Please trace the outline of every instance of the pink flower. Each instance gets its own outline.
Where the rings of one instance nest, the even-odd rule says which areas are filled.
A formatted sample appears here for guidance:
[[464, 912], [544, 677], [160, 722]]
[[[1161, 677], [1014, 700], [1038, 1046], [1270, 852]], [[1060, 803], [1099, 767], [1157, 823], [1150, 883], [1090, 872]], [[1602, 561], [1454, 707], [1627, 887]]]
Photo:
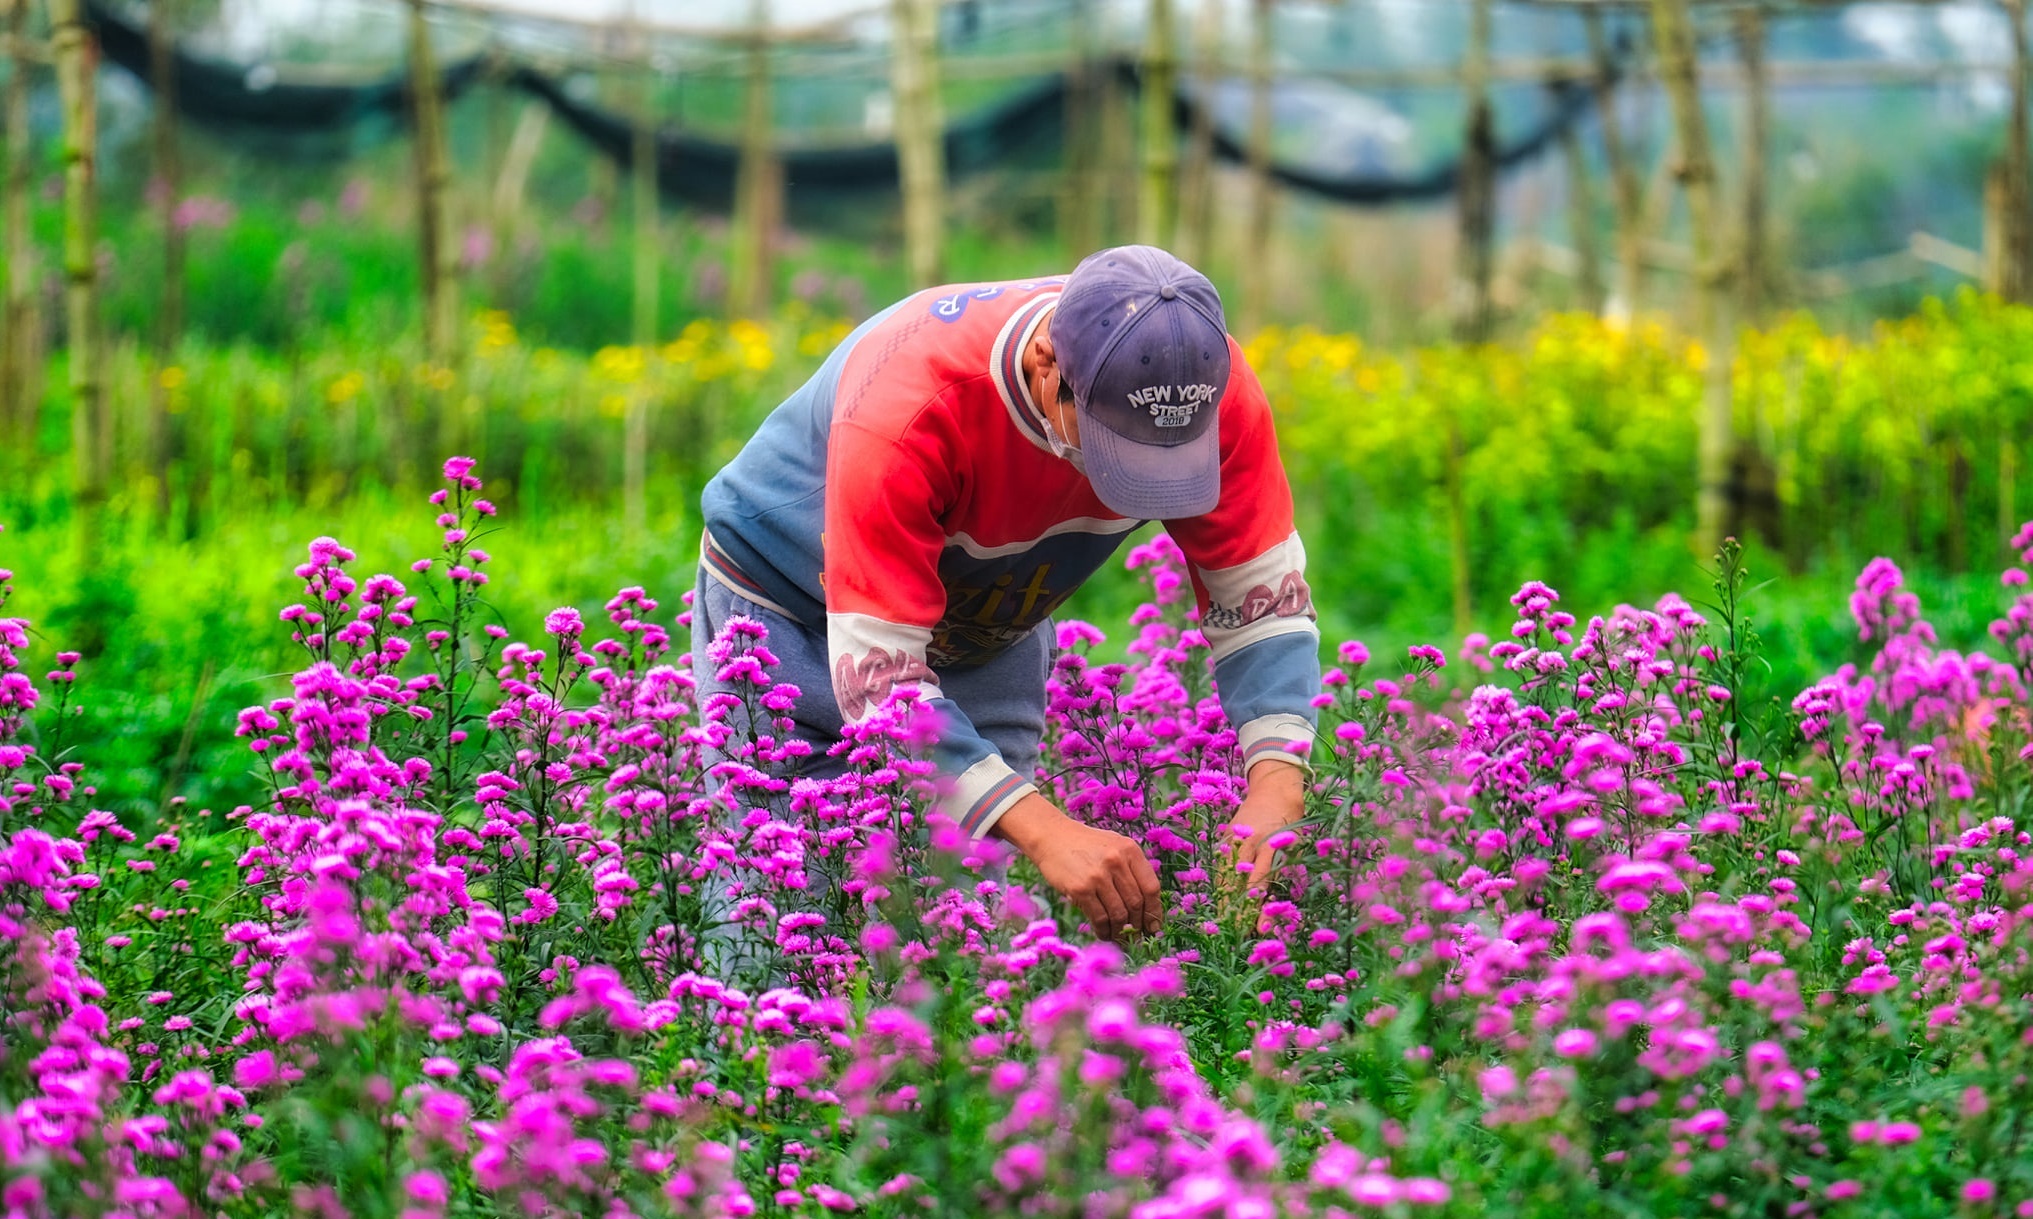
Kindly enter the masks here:
[[1584, 1029], [1569, 1029], [1561, 1032], [1554, 1038], [1553, 1045], [1554, 1052], [1562, 1057], [1571, 1058], [1581, 1058], [1591, 1056], [1598, 1046], [1598, 1038], [1594, 1032]]
[[1013, 1193], [1020, 1192], [1042, 1180], [1046, 1154], [1034, 1143], [1019, 1143], [1005, 1150], [995, 1163], [992, 1173], [1005, 1190]]
[[1381, 1208], [1390, 1206], [1400, 1199], [1399, 1183], [1388, 1176], [1377, 1173], [1365, 1173], [1354, 1178], [1346, 1187], [1350, 1198], [1359, 1205]]
[[435, 1172], [424, 1170], [409, 1174], [404, 1180], [404, 1189], [412, 1201], [425, 1206], [444, 1207], [450, 1197], [447, 1183], [441, 1175]]

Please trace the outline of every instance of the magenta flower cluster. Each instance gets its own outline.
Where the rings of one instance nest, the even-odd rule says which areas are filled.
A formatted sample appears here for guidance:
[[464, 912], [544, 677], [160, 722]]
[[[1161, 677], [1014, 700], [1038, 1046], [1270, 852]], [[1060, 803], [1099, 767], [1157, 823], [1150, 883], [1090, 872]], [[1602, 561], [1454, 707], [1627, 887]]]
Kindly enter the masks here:
[[[629, 587], [596, 619], [562, 607], [519, 640], [486, 610], [493, 516], [470, 459], [454, 459], [434, 500], [441, 550], [396, 575], [356, 575], [353, 550], [314, 541], [281, 624], [303, 656], [286, 689], [237, 720], [263, 795], [221, 817], [178, 806], [146, 825], [107, 812], [61, 727], [93, 677], [11, 617], [0, 621], [0, 1216], [335, 1216], [1031, 1215], [1165, 1219], [1462, 1215], [2033, 1215], [2033, 938], [2032, 594], [2014, 567], [1996, 656], [1945, 651], [1889, 560], [1866, 569], [1851, 605], [1867, 656], [1785, 702], [1754, 704], [1736, 569], [1728, 563], [1709, 614], [1676, 597], [1583, 620], [1539, 583], [1519, 590], [1513, 630], [1382, 665], [1351, 640], [1324, 677], [1306, 820], [1274, 837], [1275, 871], [1238, 878], [1224, 849], [1242, 788], [1180, 553], [1162, 536], [1128, 556], [1150, 591], [1116, 663], [1092, 624], [1060, 623], [1041, 784], [1080, 817], [1135, 837], [1165, 882], [1165, 930], [1119, 946], [1097, 943], [1024, 863], [937, 815], [929, 717], [904, 698], [851, 733], [842, 778], [812, 779], [763, 627], [736, 618], [705, 657], [732, 692], [700, 700], [684, 654], [690, 613]], [[2033, 564], [2033, 524], [2014, 543]]]

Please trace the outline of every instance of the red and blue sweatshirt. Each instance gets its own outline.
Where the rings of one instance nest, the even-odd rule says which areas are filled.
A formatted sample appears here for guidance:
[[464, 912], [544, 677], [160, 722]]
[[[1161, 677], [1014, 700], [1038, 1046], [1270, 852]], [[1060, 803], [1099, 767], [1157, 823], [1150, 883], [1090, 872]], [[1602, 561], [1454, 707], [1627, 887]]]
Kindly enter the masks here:
[[[1107, 510], [1079, 470], [1053, 453], [1021, 366], [1021, 353], [1056, 303], [1062, 279], [928, 288], [852, 331], [810, 380], [777, 408], [703, 494], [706, 569], [741, 595], [827, 635], [835, 693], [846, 721], [857, 722], [899, 687], [916, 686], [946, 724], [934, 759], [953, 782], [948, 811], [977, 838], [1035, 786], [1008, 766], [939, 687], [940, 671], [981, 664], [1032, 632], [1143, 523]], [[1263, 389], [1231, 337], [1232, 373], [1220, 404], [1221, 495], [1212, 512], [1163, 524], [1187, 558], [1224, 712], [1238, 728], [1245, 769], [1261, 757], [1300, 753], [1312, 741], [1319, 676], [1318, 633], [1288, 486]]]

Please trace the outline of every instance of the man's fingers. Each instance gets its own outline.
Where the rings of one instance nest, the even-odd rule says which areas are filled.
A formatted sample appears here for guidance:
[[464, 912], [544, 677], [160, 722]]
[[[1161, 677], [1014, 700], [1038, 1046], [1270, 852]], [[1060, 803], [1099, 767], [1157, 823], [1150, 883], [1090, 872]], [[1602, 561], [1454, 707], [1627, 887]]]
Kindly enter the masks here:
[[1147, 903], [1154, 902], [1161, 896], [1161, 885], [1157, 875], [1148, 858], [1139, 850], [1132, 852], [1129, 865], [1131, 879]]
[[1158, 877], [1149, 860], [1141, 850], [1132, 849], [1129, 864], [1129, 879], [1139, 895], [1142, 918], [1139, 924], [1146, 932], [1154, 933], [1160, 929], [1162, 922], [1162, 888]]
[[1112, 939], [1126, 926], [1131, 925], [1129, 908], [1110, 877], [1104, 875], [1096, 884], [1097, 904], [1101, 906], [1104, 921], [1097, 926], [1105, 938]]
[[1113, 932], [1108, 913], [1097, 892], [1084, 890], [1071, 894], [1075, 904], [1084, 916], [1103, 938], [1112, 938]]

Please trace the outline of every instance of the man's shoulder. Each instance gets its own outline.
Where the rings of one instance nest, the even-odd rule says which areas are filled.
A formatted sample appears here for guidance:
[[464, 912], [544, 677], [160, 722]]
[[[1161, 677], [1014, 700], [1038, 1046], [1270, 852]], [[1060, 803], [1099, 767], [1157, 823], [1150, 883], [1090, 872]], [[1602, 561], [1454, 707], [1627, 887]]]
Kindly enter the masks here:
[[946, 286], [923, 290], [898, 303], [879, 324], [862, 336], [848, 356], [838, 392], [836, 420], [854, 419], [878, 427], [877, 419], [913, 414], [946, 391], [961, 385], [991, 386], [1011, 374], [1025, 322], [1048, 308], [1062, 281], [1053, 277]]

